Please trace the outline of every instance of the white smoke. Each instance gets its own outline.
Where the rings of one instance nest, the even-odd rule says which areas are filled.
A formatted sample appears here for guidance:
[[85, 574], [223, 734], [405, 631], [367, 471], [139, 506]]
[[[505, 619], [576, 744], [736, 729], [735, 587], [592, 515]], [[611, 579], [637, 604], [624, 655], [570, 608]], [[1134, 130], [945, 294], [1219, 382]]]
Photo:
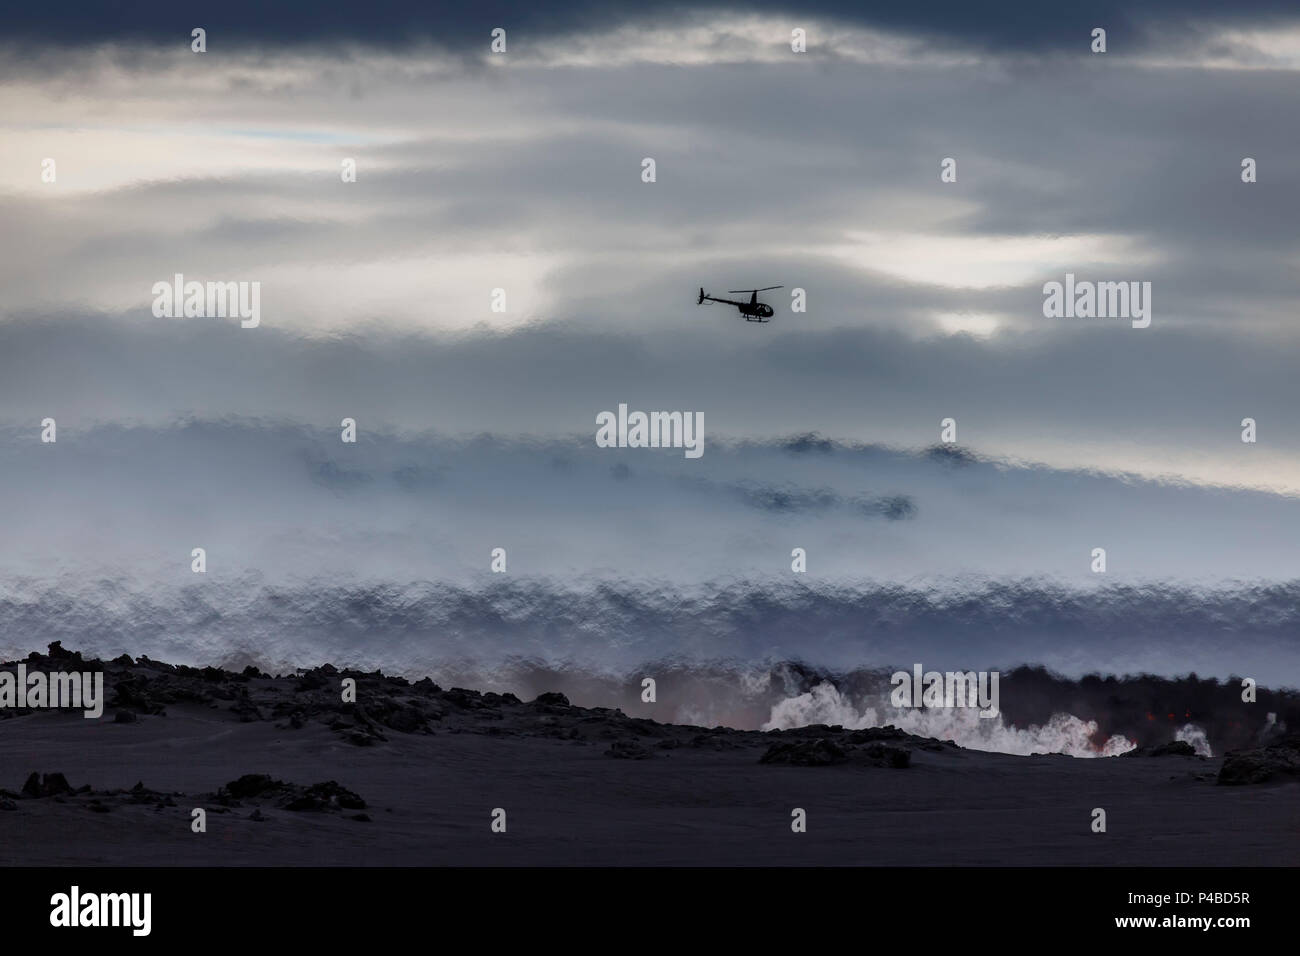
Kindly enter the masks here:
[[1205, 730], [1190, 723], [1180, 728], [1175, 734], [1175, 740], [1185, 742], [1192, 746], [1197, 756], [1206, 757], [1213, 757], [1213, 753]]
[[1269, 712], [1266, 717], [1266, 723], [1259, 733], [1257, 739], [1257, 745], [1267, 745], [1280, 736], [1286, 733], [1287, 727], [1285, 721], [1279, 721], [1275, 712]]
[[[832, 684], [823, 681], [807, 693], [784, 700], [773, 706], [770, 720], [763, 725], [763, 730], [788, 729], [819, 723], [862, 729], [891, 724], [909, 733], [953, 742], [968, 749], [1021, 755], [1059, 753], [1077, 757], [1117, 756], [1134, 748], [1136, 744], [1122, 735], [1111, 736], [1099, 749], [1090, 741], [1098, 728], [1097, 723], [1063, 713], [1056, 714], [1044, 725], [1019, 728], [1005, 726], [1002, 715], [992, 718], [979, 718], [977, 708], [895, 708], [883, 701], [879, 708], [867, 706], [859, 710]], [[1204, 743], [1205, 733], [1188, 725], [1183, 731], [1197, 731]]]

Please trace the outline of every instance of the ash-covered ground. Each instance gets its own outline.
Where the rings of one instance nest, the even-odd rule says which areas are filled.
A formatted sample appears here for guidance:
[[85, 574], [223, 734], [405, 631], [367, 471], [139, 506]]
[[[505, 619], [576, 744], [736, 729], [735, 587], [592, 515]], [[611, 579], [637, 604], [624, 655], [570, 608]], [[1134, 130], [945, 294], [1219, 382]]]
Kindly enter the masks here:
[[[142, 658], [92, 661], [56, 645], [23, 661], [30, 671], [103, 671], [107, 705], [100, 719], [86, 720], [79, 711], [0, 710], [0, 833], [0, 862], [7, 866], [55, 864], [129, 865], [1292, 865], [1300, 859], [1300, 735], [1284, 734], [1217, 758], [1197, 757], [1185, 742], [1145, 746], [1123, 757], [1080, 759], [1059, 755], [1017, 756], [970, 750], [889, 727], [857, 729], [820, 725], [770, 732], [661, 723], [610, 708], [574, 706], [560, 693], [544, 693], [531, 700], [325, 666], [285, 676], [173, 665]], [[206, 812], [206, 832], [193, 831], [194, 809]], [[356, 681], [356, 702], [344, 701], [344, 679]], [[1106, 813], [1106, 832], [1092, 829], [1096, 807]], [[798, 809], [806, 819], [806, 833], [791, 829]]]

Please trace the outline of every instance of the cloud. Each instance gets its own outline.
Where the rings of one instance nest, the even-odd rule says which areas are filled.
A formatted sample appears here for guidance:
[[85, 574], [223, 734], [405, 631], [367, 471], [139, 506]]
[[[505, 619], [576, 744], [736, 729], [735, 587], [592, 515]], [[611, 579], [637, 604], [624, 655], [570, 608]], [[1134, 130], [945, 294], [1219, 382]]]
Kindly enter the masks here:
[[[1157, 324], [1233, 324], [1287, 336], [1297, 284], [1292, 224], [1300, 214], [1300, 176], [1282, 158], [1300, 151], [1295, 124], [1259, 124], [1257, 116], [1286, 114], [1292, 85], [1286, 74], [1153, 70], [1119, 62], [1102, 70], [1085, 63], [889, 68], [839, 62], [816, 72], [763, 63], [739, 67], [604, 66], [595, 73], [540, 66], [446, 77], [413, 55], [372, 54], [337, 63], [307, 50], [276, 59], [242, 54], [197, 71], [190, 53], [161, 56], [150, 72], [113, 69], [89, 54], [63, 58], [82, 67], [61, 86], [20, 72], [0, 96], [14, 129], [0, 148], [0, 212], [12, 227], [0, 241], [0, 271], [8, 313], [78, 306], [109, 311], [148, 308], [152, 283], [177, 272], [260, 280], [279, 325], [334, 332], [377, 320], [413, 328], [464, 328], [586, 316], [601, 325], [668, 321], [699, 285], [726, 288], [778, 284], [807, 290], [810, 310], [797, 317], [801, 327], [886, 325], [922, 331], [1041, 328], [1042, 283], [1064, 276], [1152, 281]], [[1248, 154], [1260, 162], [1260, 182], [1242, 184], [1239, 162]], [[958, 183], [939, 183], [939, 159], [958, 159]], [[509, 291], [507, 314], [487, 308], [494, 287]], [[657, 159], [658, 182], [639, 181], [644, 156]], [[58, 160], [58, 184], [40, 182], [45, 157]], [[343, 158], [358, 160], [358, 182], [339, 181]]]
[[[1252, 491], [1165, 484], [1128, 477], [836, 442], [829, 451], [797, 452], [785, 441], [729, 442], [708, 434], [702, 459], [686, 459], [676, 449], [602, 449], [588, 436], [462, 437], [377, 429], [361, 414], [356, 445], [340, 441], [340, 428], [269, 420], [191, 419], [163, 426], [60, 426], [57, 443], [39, 442], [37, 425], [0, 431], [0, 462], [7, 492], [0, 504], [8, 542], [0, 571], [12, 579], [61, 580], [73, 574], [80, 583], [120, 577], [130, 587], [194, 585], [193, 547], [206, 548], [209, 570], [202, 580], [219, 586], [251, 574], [270, 585], [289, 587], [310, 580], [372, 582], [434, 581], [481, 588], [485, 579], [687, 585], [704, 581], [832, 582], [836, 586], [865, 581], [959, 591], [1020, 578], [1088, 591], [1103, 584], [1236, 587], [1235, 582], [1283, 583], [1300, 577], [1294, 498]], [[494, 548], [508, 550], [510, 579], [486, 574]], [[806, 551], [808, 577], [791, 571], [792, 549]], [[1093, 548], [1106, 548], [1106, 573], [1092, 573]]]
[[[37, 12], [16, 11], [0, 61], [0, 105], [10, 126], [0, 147], [0, 309], [0, 516], [9, 536], [1, 580], [23, 635], [93, 634], [99, 645], [170, 656], [248, 653], [291, 662], [316, 654], [414, 667], [459, 655], [498, 663], [513, 653], [613, 667], [653, 656], [795, 657], [844, 666], [954, 654], [964, 646], [984, 664], [1041, 660], [1063, 668], [1254, 669], [1295, 678], [1289, 635], [1300, 462], [1295, 323], [1300, 134], [1289, 116], [1300, 49], [1290, 10], [1276, 4], [1021, 9], [995, 18], [969, 6], [805, 5], [811, 53], [787, 53], [793, 14], [784, 4], [686, 6], [417, 6], [383, 1], [360, 10], [222, 5], [178, 16], [150, 2], [46, 24]], [[704, 459], [594, 448], [595, 415], [619, 405], [704, 413]], [[1151, 281], [1154, 325], [1043, 318], [1041, 285], [1070, 271], [1082, 278]], [[152, 317], [152, 285], [179, 272], [192, 279], [261, 282], [263, 324]], [[729, 308], [695, 305], [695, 291], [777, 285], [772, 325], [746, 326]], [[508, 579], [486, 576], [486, 553], [499, 544], [511, 553]], [[187, 559], [193, 546], [209, 548], [210, 576], [196, 584]], [[791, 583], [791, 548], [808, 549], [810, 584]], [[1087, 570], [1092, 547], [1109, 550], [1108, 588]], [[941, 419], [957, 419], [959, 447], [934, 449]], [[509, 57], [486, 54], [489, 29], [509, 28]], [[361, 441], [344, 447], [336, 431], [343, 416], [358, 419]], [[1085, 52], [1094, 25], [1107, 26], [1111, 53]], [[209, 54], [188, 52], [193, 25], [209, 29]], [[56, 445], [35, 438], [45, 416], [60, 422]], [[1259, 160], [1259, 183], [1240, 182], [1242, 157]], [[939, 182], [941, 158], [957, 159], [958, 182]], [[1259, 443], [1239, 440], [1244, 417], [1258, 420]], [[43, 159], [58, 160], [57, 183], [40, 181]], [[495, 288], [509, 292], [506, 313], [488, 309]], [[357, 159], [357, 182], [339, 179], [343, 159]], [[807, 292], [808, 312], [789, 310], [794, 288]], [[645, 156], [657, 160], [655, 183], [639, 178]]]
[[[593, 331], [594, 323], [539, 323], [510, 331], [428, 334], [365, 326], [348, 335], [304, 337], [277, 327], [265, 294], [262, 327], [242, 330], [236, 320], [97, 315], [36, 315], [0, 324], [0, 401], [4, 421], [33, 433], [42, 417], [54, 416], [66, 431], [114, 421], [167, 425], [185, 417], [269, 419], [329, 428], [348, 415], [368, 430], [569, 438], [594, 435], [596, 414], [625, 402], [632, 408], [703, 411], [707, 457], [719, 441], [818, 433], [837, 439], [918, 448], [936, 443], [942, 418], [956, 418], [959, 443], [983, 453], [1052, 464], [1281, 490], [1300, 488], [1300, 426], [1286, 412], [1296, 404], [1297, 344], [1213, 329], [1132, 330], [1125, 324], [976, 339], [961, 336], [914, 337], [886, 329], [795, 329], [777, 324], [747, 327], [732, 316], [695, 320], [688, 304], [678, 319], [653, 326]], [[1249, 415], [1258, 421], [1260, 442], [1243, 444], [1240, 421]], [[772, 475], [748, 476], [770, 485]]]
[[[210, 49], [221, 49], [220, 43], [293, 47], [347, 42], [399, 47], [431, 41], [454, 49], [485, 38], [493, 27], [501, 26], [513, 31], [519, 46], [561, 42], [567, 35], [608, 31], [623, 27], [687, 27], [700, 13], [698, 5], [683, 3], [641, 4], [577, 0], [541, 5], [499, 0], [469, 5], [445, 1], [378, 0], [359, 8], [287, 3], [270, 9], [249, 0], [190, 5], [183, 20], [162, 0], [134, 0], [106, 9], [94, 3], [74, 3], [67, 18], [52, 20], [33, 7], [13, 10], [5, 32], [18, 41], [66, 45], [101, 43], [106, 41], [185, 42], [192, 26], [204, 26], [212, 37]], [[993, 10], [951, 1], [922, 5], [864, 4], [833, 0], [813, 0], [794, 10], [779, 0], [719, 1], [706, 9], [722, 23], [756, 15], [793, 23], [809, 21], [834, 27], [860, 27], [920, 37], [933, 44], [1004, 52], [1059, 51], [1078, 46], [1094, 26], [1106, 26], [1118, 43], [1141, 49], [1174, 39], [1186, 43], [1208, 29], [1282, 24], [1294, 20], [1294, 9], [1280, 0], [1254, 0], [1229, 7], [1203, 0], [1191, 3], [1165, 0], [1143, 4], [1141, 10], [1116, 1], [1075, 9], [1020, 2]]]

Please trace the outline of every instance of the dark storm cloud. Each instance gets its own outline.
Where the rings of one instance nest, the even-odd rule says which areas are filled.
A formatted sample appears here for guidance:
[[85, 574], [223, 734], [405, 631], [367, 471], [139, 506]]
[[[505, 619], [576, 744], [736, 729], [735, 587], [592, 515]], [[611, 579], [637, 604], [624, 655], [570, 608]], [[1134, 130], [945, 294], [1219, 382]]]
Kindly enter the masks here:
[[[84, 0], [61, 7], [57, 19], [40, 5], [20, 4], [6, 12], [5, 34], [14, 40], [69, 44], [138, 39], [163, 44], [185, 41], [194, 25], [208, 29], [212, 50], [230, 39], [239, 44], [300, 45], [343, 41], [398, 46], [425, 39], [454, 48], [485, 44], [489, 30], [500, 25], [514, 32], [513, 44], [538, 44], [571, 33], [598, 30], [631, 23], [670, 26], [700, 11], [700, 4], [566, 0], [554, 3], [490, 0], [470, 4], [448, 0], [376, 0], [362, 4], [293, 2], [269, 4], [254, 0], [176, 4], [155, 0], [103, 4]], [[973, 4], [952, 0], [930, 3], [856, 3], [845, 0], [746, 0], [741, 4], [722, 1], [704, 7], [723, 15], [763, 13], [799, 22], [801, 18], [878, 28], [922, 36], [938, 44], [967, 46], [997, 51], [1043, 51], [1077, 48], [1092, 26], [1106, 25], [1114, 44], [1136, 49], [1185, 31], [1184, 22], [1266, 25], [1295, 18], [1294, 5], [1281, 0], [1257, 0], [1229, 5], [1211, 0], [1159, 0], [1143, 3], [1105, 2], [1065, 5], [1036, 3], [1029, 0], [996, 4]]]

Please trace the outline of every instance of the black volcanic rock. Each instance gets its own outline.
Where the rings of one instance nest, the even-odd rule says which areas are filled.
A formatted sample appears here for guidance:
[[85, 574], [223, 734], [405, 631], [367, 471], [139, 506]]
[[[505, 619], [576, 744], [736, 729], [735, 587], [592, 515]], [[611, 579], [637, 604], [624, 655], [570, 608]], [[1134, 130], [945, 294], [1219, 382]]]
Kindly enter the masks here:
[[779, 742], [771, 745], [758, 761], [763, 764], [783, 764], [803, 766], [826, 766], [845, 763], [849, 760], [846, 750], [833, 741], [825, 738], [818, 738], [810, 741], [806, 740], [794, 742]]
[[336, 782], [331, 780], [312, 785], [302, 794], [281, 803], [283, 809], [294, 811], [323, 810], [335, 809], [358, 810], [366, 809], [367, 804], [359, 795], [341, 786]]
[[209, 666], [198, 668], [185, 665], [176, 665], [176, 672], [178, 676], [191, 677], [211, 683], [220, 683], [231, 679], [232, 675], [217, 667]]
[[264, 716], [260, 709], [254, 704], [245, 687], [236, 699], [234, 705], [230, 708], [231, 712], [239, 716], [242, 723], [264, 720]]
[[80, 652], [68, 651], [62, 648], [61, 641], [54, 641], [48, 645], [47, 657], [53, 660], [78, 661], [82, 661], [82, 656]]
[[241, 800], [253, 800], [272, 801], [282, 809], [293, 811], [363, 810], [368, 806], [363, 798], [332, 780], [317, 783], [306, 787], [274, 779], [265, 774], [247, 774], [219, 788], [215, 796], [216, 801], [224, 806], [238, 805]]
[[911, 751], [904, 747], [895, 746], [878, 742], [874, 742], [863, 747], [860, 752], [870, 759], [874, 764], [895, 769], [905, 769], [911, 765]]
[[1300, 778], [1300, 734], [1292, 733], [1263, 747], [1250, 750], [1232, 751], [1226, 754], [1216, 782], [1221, 785], [1240, 785], [1266, 783], [1281, 778]]
[[255, 798], [269, 790], [282, 789], [287, 785], [264, 774], [246, 774], [234, 781], [228, 783], [217, 792], [224, 792], [234, 799]]
[[[405, 704], [388, 697], [373, 695], [365, 712], [367, 720], [402, 733], [414, 733], [428, 730], [426, 710]], [[436, 719], [441, 716], [440, 712], [433, 710]]]
[[145, 787], [142, 781], [138, 781], [131, 789], [123, 794], [118, 791], [113, 791], [112, 794], [125, 796], [131, 803], [151, 805], [157, 807], [173, 807], [177, 805], [171, 795], [158, 792]]
[[165, 712], [164, 706], [154, 698], [149, 689], [150, 679], [140, 674], [114, 683], [114, 698], [108, 702], [110, 706], [121, 709], [129, 709], [138, 713], [160, 715]]
[[880, 727], [867, 728], [848, 732], [847, 739], [850, 743], [859, 744], [881, 741], [892, 741], [907, 740], [912, 736], [891, 724]]
[[319, 690], [339, 686], [339, 671], [332, 665], [326, 664], [317, 668], [305, 670], [299, 674], [295, 690], [301, 692]]
[[1172, 741], [1164, 744], [1135, 748], [1125, 752], [1120, 756], [1129, 757], [1197, 756], [1192, 746], [1184, 741]]
[[63, 774], [58, 772], [41, 775], [33, 771], [28, 777], [21, 790], [22, 795], [31, 798], [41, 798], [69, 794], [74, 791]]
[[[760, 758], [759, 763], [805, 766], [825, 766], [851, 763], [859, 765], [903, 769], [911, 765], [911, 749], [877, 740], [859, 744], [850, 742], [857, 731], [837, 738], [821, 737], [810, 740], [782, 741], [772, 744]], [[891, 734], [886, 739], [895, 739]]]
[[653, 753], [638, 741], [632, 740], [616, 740], [605, 752], [606, 756], [623, 759], [632, 759], [639, 760], [653, 758]]

